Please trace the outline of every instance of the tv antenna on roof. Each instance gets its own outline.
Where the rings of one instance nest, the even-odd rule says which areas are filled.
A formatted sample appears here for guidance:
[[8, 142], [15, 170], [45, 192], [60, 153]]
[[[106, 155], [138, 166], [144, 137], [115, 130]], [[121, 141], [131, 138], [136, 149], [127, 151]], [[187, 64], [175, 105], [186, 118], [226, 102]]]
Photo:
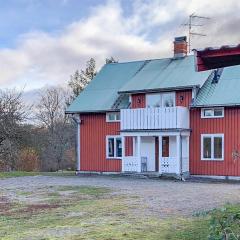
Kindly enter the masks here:
[[205, 25], [202, 23], [200, 24], [195, 21], [198, 20], [209, 20], [210, 18], [208, 17], [196, 15], [195, 13], [191, 13], [193, 14], [189, 15], [189, 19], [187, 23], [181, 25], [186, 26], [188, 26], [188, 44], [189, 54], [191, 51], [192, 37], [195, 36], [206, 36], [208, 35], [201, 33], [192, 31], [193, 27], [200, 27]]

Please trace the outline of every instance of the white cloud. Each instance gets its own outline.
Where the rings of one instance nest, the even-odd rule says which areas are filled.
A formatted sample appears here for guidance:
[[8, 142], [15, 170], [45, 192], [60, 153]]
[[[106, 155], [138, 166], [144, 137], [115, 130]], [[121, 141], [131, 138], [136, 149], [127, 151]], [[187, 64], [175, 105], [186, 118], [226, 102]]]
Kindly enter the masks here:
[[[106, 57], [113, 56], [121, 61], [126, 61], [148, 58], [159, 58], [168, 56], [172, 56], [172, 43], [173, 37], [186, 33], [186, 29], [179, 28], [180, 24], [193, 12], [212, 17], [205, 28], [198, 30], [208, 34], [209, 37], [194, 39], [195, 47], [213, 46], [227, 44], [235, 44], [239, 42], [240, 33], [236, 31], [239, 21], [238, 13], [240, 9], [240, 2], [236, 0], [221, 1], [217, 0], [204, 0], [200, 1], [196, 0], [171, 0], [167, 1], [159, 0], [147, 1], [141, 0], [137, 0], [133, 2], [131, 14], [129, 16], [125, 16], [120, 2], [110, 0], [107, 4], [93, 8], [89, 16], [68, 26], [59, 33], [54, 35], [42, 32], [33, 32], [22, 35], [17, 42], [17, 47], [14, 49], [0, 49], [0, 85], [4, 87], [17, 85], [21, 87], [26, 84], [26, 89], [36, 88], [41, 87], [47, 84], [51, 85], [64, 84], [69, 79], [69, 75], [78, 68], [82, 68], [87, 60], [91, 57], [96, 58], [99, 67], [103, 64]], [[152, 37], [155, 31], [160, 35]]]

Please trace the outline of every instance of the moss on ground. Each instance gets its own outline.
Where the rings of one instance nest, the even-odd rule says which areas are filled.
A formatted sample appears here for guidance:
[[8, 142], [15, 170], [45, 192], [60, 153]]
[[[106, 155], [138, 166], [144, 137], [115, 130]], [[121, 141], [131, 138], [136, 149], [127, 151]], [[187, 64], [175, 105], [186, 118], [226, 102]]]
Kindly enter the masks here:
[[[132, 206], [129, 200], [131, 196], [113, 194], [110, 189], [106, 188], [82, 186], [64, 186], [54, 187], [50, 186], [46, 188], [37, 189], [33, 192], [16, 192], [20, 197], [23, 195], [29, 196], [38, 197], [40, 201], [32, 203], [30, 201], [22, 202], [14, 202], [9, 199], [5, 198], [0, 199], [1, 206], [0, 215], [0, 240], [28, 239], [39, 240], [50, 240], [61, 239], [66, 240], [70, 239], [75, 240], [85, 239], [118, 240], [133, 239], [159, 240], [163, 239], [178, 240], [196, 240], [208, 239], [209, 233], [210, 213], [200, 214], [189, 217], [175, 217], [164, 219], [142, 214], [137, 215], [143, 211], [145, 206], [137, 205]], [[236, 209], [240, 209], [239, 205]]]

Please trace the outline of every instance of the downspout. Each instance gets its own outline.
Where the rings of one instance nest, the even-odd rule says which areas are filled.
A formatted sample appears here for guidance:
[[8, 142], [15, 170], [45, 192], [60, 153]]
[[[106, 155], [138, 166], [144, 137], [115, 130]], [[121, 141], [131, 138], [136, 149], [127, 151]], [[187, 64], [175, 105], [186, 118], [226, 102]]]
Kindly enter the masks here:
[[80, 126], [81, 122], [80, 117], [80, 115], [72, 115], [72, 118], [77, 125], [76, 140], [77, 145], [76, 150], [76, 155], [77, 159], [76, 164], [76, 175], [79, 171], [80, 173], [80, 129], [81, 131]]
[[185, 181], [184, 177], [183, 176], [183, 163], [182, 148], [182, 136], [180, 131], [180, 179], [181, 181]]

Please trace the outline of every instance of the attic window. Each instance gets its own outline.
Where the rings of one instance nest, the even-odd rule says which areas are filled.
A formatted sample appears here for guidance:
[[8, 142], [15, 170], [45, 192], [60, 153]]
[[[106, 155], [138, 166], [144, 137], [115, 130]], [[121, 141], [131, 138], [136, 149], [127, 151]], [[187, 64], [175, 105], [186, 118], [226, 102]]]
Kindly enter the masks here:
[[205, 108], [201, 109], [201, 118], [223, 118], [224, 116], [224, 108]]
[[119, 122], [120, 120], [120, 112], [110, 112], [106, 114], [106, 121], [109, 122]]

